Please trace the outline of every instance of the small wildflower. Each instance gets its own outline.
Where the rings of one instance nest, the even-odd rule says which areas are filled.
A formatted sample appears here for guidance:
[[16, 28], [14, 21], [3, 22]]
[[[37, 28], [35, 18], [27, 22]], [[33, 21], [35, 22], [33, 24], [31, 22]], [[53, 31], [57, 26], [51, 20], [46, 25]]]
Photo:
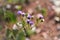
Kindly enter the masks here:
[[35, 23], [32, 21], [30, 21], [29, 24], [32, 25]]
[[43, 15], [41, 14], [37, 14], [37, 18], [42, 19], [43, 19]]
[[27, 21], [28, 25], [30, 21], [28, 18]]
[[30, 19], [31, 17], [30, 13], [29, 15], [28, 13], [27, 18]]
[[23, 12], [20, 14], [23, 16], [25, 16], [25, 13]]
[[21, 15], [23, 12], [21, 11], [19, 11], [16, 13]]
[[13, 30], [14, 30], [18, 29], [16, 24], [13, 25]]

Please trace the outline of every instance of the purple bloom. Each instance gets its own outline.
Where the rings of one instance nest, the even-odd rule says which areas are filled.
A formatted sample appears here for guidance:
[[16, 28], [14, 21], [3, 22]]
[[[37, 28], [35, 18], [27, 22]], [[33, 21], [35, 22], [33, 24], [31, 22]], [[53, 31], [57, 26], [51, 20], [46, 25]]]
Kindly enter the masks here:
[[41, 14], [39, 14], [38, 13], [37, 18], [42, 19], [43, 19], [43, 15]]
[[32, 17], [29, 13], [27, 17], [29, 19]]
[[27, 18], [27, 23], [31, 25], [35, 24], [34, 23], [34, 22], [28, 19]]
[[21, 15], [24, 16], [25, 14], [26, 13], [22, 12]]
[[32, 21], [30, 21], [29, 24], [32, 25], [35, 23]]
[[22, 14], [22, 11], [18, 11], [17, 14]]
[[30, 21], [28, 18], [27, 21], [28, 25]]

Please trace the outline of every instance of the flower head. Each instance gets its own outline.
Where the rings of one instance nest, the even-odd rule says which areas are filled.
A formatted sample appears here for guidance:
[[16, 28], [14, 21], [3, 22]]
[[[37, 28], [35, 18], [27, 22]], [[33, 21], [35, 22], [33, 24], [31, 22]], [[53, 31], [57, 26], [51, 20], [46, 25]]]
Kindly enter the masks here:
[[22, 11], [18, 11], [17, 14], [22, 14]]
[[30, 21], [29, 24], [32, 25], [35, 23], [32, 21]]
[[20, 14], [23, 16], [25, 16], [25, 13], [23, 12]]
[[34, 22], [28, 19], [27, 18], [27, 23], [31, 25], [35, 24], [34, 23]]
[[29, 13], [27, 16], [28, 20], [29, 19], [32, 17]]
[[41, 14], [37, 14], [37, 18], [42, 19], [43, 19], [43, 15]]
[[28, 25], [30, 21], [28, 18], [27, 21]]

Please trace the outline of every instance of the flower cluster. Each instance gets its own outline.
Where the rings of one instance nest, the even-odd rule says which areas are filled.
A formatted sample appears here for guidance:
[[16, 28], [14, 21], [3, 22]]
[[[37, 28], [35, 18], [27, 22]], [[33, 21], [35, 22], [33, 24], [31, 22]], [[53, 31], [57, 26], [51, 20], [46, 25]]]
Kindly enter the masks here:
[[[24, 12], [19, 10], [17, 13], [21, 18], [20, 17], [21, 20], [17, 22], [17, 23], [13, 25], [12, 30], [16, 31], [16, 30], [20, 31], [15, 34], [18, 34], [19, 36], [19, 32], [22, 32], [21, 34], [24, 34], [21, 36], [27, 37], [31, 37], [29, 36], [35, 33], [40, 33], [41, 29], [36, 27], [36, 24], [33, 20], [32, 22], [32, 17], [34, 20], [34, 15], [32, 15], [28, 13], [27, 14]], [[36, 21], [37, 19], [40, 20], [44, 21], [44, 18], [42, 14], [40, 12], [39, 15], [38, 13], [36, 17], [35, 15]], [[40, 21], [39, 20], [39, 22], [40, 22]], [[38, 23], [37, 22], [37, 24], [38, 24]], [[27, 40], [27, 39], [26, 38], [26, 40]]]

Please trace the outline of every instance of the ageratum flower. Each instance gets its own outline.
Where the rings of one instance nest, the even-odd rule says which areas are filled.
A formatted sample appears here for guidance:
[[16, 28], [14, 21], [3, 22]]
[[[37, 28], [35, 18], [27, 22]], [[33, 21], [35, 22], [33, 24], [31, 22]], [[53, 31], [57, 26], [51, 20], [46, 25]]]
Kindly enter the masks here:
[[17, 14], [20, 15], [24, 12], [21, 11], [18, 11]]
[[37, 14], [37, 18], [39, 19], [43, 19], [43, 15], [41, 14]]

